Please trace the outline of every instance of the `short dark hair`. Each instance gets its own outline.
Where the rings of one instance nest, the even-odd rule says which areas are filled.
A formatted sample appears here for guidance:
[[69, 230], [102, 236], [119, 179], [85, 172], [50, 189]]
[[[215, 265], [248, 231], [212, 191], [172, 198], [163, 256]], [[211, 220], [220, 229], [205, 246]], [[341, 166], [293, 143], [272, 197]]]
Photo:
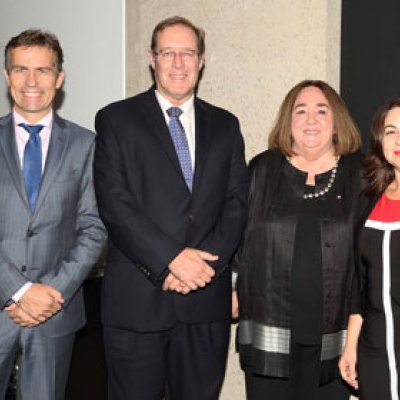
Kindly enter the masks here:
[[323, 81], [319, 80], [304, 80], [293, 87], [288, 93], [282, 103], [274, 126], [270, 132], [268, 145], [270, 149], [280, 150], [283, 154], [290, 157], [294, 154], [292, 147], [291, 121], [293, 108], [296, 100], [302, 90], [309, 87], [316, 87], [324, 94], [332, 110], [334, 126], [336, 133], [334, 137], [334, 145], [336, 154], [341, 155], [354, 152], [359, 149], [361, 142], [360, 134], [356, 126], [349, 113], [345, 103], [339, 95], [330, 85]]
[[200, 56], [204, 54], [205, 50], [205, 34], [204, 30], [196, 26], [189, 20], [183, 17], [178, 16], [174, 16], [163, 20], [158, 23], [155, 27], [152, 34], [151, 43], [151, 50], [154, 54], [157, 50], [157, 46], [158, 36], [162, 31], [168, 27], [176, 25], [181, 25], [185, 26], [193, 31], [197, 39], [197, 51]]
[[63, 51], [57, 38], [54, 34], [37, 29], [29, 29], [22, 32], [18, 35], [10, 39], [5, 48], [5, 68], [7, 72], [10, 72], [11, 66], [11, 50], [20, 47], [34, 47], [32, 46], [46, 47], [53, 52], [54, 58], [54, 66], [59, 74], [62, 70], [63, 60]]
[[385, 158], [382, 146], [382, 142], [384, 135], [385, 120], [389, 111], [395, 108], [400, 108], [400, 97], [396, 97], [386, 100], [384, 103], [377, 111], [372, 121], [371, 132], [371, 146], [370, 151], [365, 161], [365, 174], [367, 181], [367, 185], [365, 191], [368, 196], [372, 197], [384, 191], [390, 183], [394, 180], [395, 176], [394, 168]]

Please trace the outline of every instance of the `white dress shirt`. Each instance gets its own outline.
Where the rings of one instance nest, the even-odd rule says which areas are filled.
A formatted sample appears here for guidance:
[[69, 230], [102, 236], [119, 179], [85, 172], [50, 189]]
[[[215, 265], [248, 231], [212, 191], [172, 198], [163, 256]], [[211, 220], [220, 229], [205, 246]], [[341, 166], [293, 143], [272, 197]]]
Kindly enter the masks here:
[[[194, 174], [195, 162], [195, 124], [194, 101], [194, 96], [192, 95], [186, 102], [178, 107], [184, 112], [180, 115], [179, 119], [184, 129], [188, 144], [192, 165], [192, 170]], [[171, 103], [156, 90], [155, 91], [156, 97], [163, 112], [164, 117], [168, 126], [170, 118], [167, 111], [170, 107], [177, 107]]]
[[[23, 127], [18, 125], [22, 123], [31, 124], [27, 121], [14, 110], [13, 111], [14, 128], [15, 134], [18, 154], [20, 162], [21, 170], [23, 166], [23, 161], [25, 146], [29, 139], [30, 135]], [[40, 131], [39, 135], [41, 139], [42, 153], [42, 173], [44, 170], [45, 164], [50, 141], [53, 117], [53, 111], [50, 111], [47, 115], [34, 125], [42, 125], [45, 127]], [[13, 302], [18, 302], [27, 291], [32, 285], [32, 282], [26, 282], [12, 297]]]
[[[21, 167], [22, 170], [24, 152], [27, 141], [28, 142], [30, 135], [23, 127], [19, 126], [19, 124], [24, 123], [30, 125], [32, 125], [22, 117], [13, 109], [13, 117], [17, 148]], [[33, 125], [42, 125], [45, 127], [40, 131], [39, 135], [41, 139], [42, 153], [42, 173], [44, 170], [45, 164], [51, 136], [52, 123], [53, 119], [53, 111], [50, 111], [47, 115], [36, 123]]]

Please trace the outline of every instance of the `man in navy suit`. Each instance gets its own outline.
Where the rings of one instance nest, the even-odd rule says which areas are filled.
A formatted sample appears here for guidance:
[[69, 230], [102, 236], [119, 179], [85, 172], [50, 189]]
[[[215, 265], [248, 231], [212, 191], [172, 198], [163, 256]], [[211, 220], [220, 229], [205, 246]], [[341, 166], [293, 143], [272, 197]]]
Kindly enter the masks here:
[[104, 280], [103, 301], [103, 320], [106, 355], [108, 367], [110, 400], [144, 399], [213, 400], [218, 398], [224, 375], [229, 340], [231, 303], [231, 275], [228, 263], [239, 242], [246, 215], [248, 184], [248, 176], [244, 158], [243, 142], [237, 118], [230, 113], [205, 102], [194, 95], [204, 61], [204, 32], [185, 18], [173, 17], [160, 22], [154, 29], [150, 53], [150, 63], [156, 84], [146, 92], [110, 105], [99, 111], [96, 117], [97, 136], [94, 166], [95, 186], [100, 215], [106, 225], [110, 240]]
[[53, 110], [54, 97], [64, 80], [63, 53], [57, 38], [49, 33], [31, 28], [8, 41], [5, 50], [5, 76], [13, 103], [13, 111], [0, 119], [0, 399], [4, 398], [16, 354], [21, 353], [19, 383], [23, 399], [63, 400], [75, 332], [85, 324], [81, 284], [99, 257], [106, 240], [106, 231], [98, 215], [93, 186], [92, 163], [94, 148], [94, 133], [56, 115]]

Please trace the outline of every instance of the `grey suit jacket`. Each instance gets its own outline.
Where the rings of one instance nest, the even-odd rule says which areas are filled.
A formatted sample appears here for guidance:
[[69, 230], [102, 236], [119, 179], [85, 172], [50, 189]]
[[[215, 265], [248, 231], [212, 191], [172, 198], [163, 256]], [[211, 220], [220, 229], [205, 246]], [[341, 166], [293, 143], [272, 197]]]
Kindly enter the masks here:
[[[62, 293], [66, 301], [61, 311], [49, 320], [35, 328], [52, 337], [62, 336], [75, 331], [84, 325], [85, 319], [81, 285], [86, 276], [98, 259], [106, 240], [106, 231], [98, 215], [92, 180], [92, 162], [95, 134], [55, 115], [46, 163], [36, 207], [33, 214], [29, 206], [17, 151], [12, 113], [0, 119], [0, 310], [11, 296], [28, 281], [45, 283], [51, 285]], [[6, 311], [0, 311], [0, 329], [14, 329], [15, 325], [8, 317]]]

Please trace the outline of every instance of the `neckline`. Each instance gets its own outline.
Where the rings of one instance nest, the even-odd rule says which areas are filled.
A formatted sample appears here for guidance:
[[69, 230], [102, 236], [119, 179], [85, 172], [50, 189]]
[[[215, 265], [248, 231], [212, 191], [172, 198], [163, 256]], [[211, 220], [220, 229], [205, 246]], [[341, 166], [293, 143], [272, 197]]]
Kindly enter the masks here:
[[[296, 173], [300, 176], [302, 177], [306, 177], [308, 176], [308, 172], [302, 170], [293, 165], [287, 157], [283, 157], [285, 158], [286, 165], [289, 166], [290, 170], [291, 170]], [[326, 171], [314, 175], [316, 179], [317, 178], [324, 178], [330, 175], [335, 166], [330, 169]], [[342, 156], [340, 158], [337, 165], [338, 168], [340, 165], [342, 160]], [[315, 185], [310, 185], [313, 186]]]
[[389, 197], [386, 193], [387, 192], [383, 192], [383, 197], [384, 195], [385, 200], [387, 200], [391, 202], [400, 202], [400, 199], [393, 199]]

